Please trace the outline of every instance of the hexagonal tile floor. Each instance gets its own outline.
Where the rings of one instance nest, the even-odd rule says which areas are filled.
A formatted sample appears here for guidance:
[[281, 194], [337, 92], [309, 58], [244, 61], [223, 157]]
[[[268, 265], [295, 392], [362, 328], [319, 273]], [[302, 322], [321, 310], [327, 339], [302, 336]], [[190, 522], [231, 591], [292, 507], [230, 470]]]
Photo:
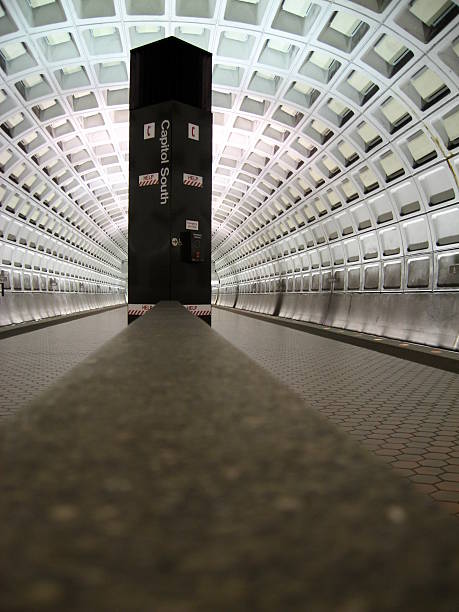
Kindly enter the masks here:
[[308, 405], [319, 411], [391, 466], [399, 473], [413, 481], [417, 487], [442, 504], [446, 510], [459, 516], [459, 375], [408, 361], [388, 355], [218, 309], [213, 309], [212, 327], [239, 349], [243, 351], [305, 399]]
[[127, 324], [127, 313], [125, 307], [105, 312], [6, 338], [0, 338], [0, 368], [2, 384], [0, 395], [0, 424], [7, 417], [15, 413], [72, 368], [116, 334]]

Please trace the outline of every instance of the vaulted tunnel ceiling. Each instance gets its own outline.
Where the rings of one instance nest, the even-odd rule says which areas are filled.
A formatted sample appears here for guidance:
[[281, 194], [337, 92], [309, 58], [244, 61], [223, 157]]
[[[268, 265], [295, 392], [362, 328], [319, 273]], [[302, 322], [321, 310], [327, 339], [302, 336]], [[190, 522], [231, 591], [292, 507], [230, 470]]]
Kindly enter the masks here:
[[[446, 158], [453, 169], [459, 138], [459, 107], [457, 99], [459, 40], [456, 3], [450, 0], [358, 0], [354, 1], [294, 0], [0, 0], [0, 215], [3, 227], [34, 225], [54, 238], [77, 246], [81, 243], [115, 275], [120, 261], [127, 258], [129, 49], [173, 35], [213, 52], [214, 171], [213, 188], [213, 255], [223, 275], [233, 267], [235, 249], [255, 236], [261, 246], [271, 240], [269, 233], [260, 240], [260, 232], [279, 217], [280, 236], [295, 232], [315, 220], [341, 229], [336, 211], [343, 205], [416, 174], [421, 166]], [[21, 243], [26, 252], [29, 247], [26, 237]], [[9, 237], [2, 232], [1, 240], [6, 245]]]

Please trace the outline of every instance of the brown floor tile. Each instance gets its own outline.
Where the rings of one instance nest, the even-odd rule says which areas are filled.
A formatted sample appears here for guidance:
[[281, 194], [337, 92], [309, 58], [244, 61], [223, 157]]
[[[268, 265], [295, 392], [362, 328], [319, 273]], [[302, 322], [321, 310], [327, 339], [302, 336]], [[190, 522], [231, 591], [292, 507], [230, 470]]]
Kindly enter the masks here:
[[452, 491], [458, 492], [459, 494], [459, 483], [443, 480], [439, 481], [441, 482], [436, 483], [439, 490]]
[[424, 466], [433, 467], [442, 467], [447, 465], [446, 461], [443, 461], [431, 459], [427, 459], [423, 458], [419, 463]]
[[416, 474], [411, 478], [413, 482], [427, 484], [437, 484], [437, 487], [440, 480], [439, 476], [432, 475]]
[[422, 483], [414, 483], [416, 489], [424, 493], [429, 495], [435, 492], [437, 492], [437, 487], [436, 489], [435, 485]]
[[380, 445], [378, 444], [373, 444], [370, 442], [366, 440], [362, 440], [361, 443], [369, 450], [374, 451], [380, 448]]
[[429, 452], [438, 453], [443, 453], [447, 455], [449, 455], [451, 448], [447, 447], [437, 447], [431, 446], [427, 449]]
[[443, 478], [443, 469], [441, 468], [429, 467], [426, 466], [416, 467], [415, 471], [417, 474], [432, 475], [442, 475], [441, 478]]
[[454, 502], [459, 503], [459, 492], [443, 490], [432, 493], [432, 497], [437, 500], [444, 501]]
[[421, 461], [424, 457], [420, 454], [409, 454], [405, 452], [404, 452], [399, 455], [398, 459], [400, 460], [407, 461], [417, 462]]
[[409, 469], [413, 469], [413, 470], [418, 467], [418, 462], [398, 460], [394, 462], [393, 461], [392, 466], [396, 468]]
[[424, 458], [426, 459], [439, 460], [446, 460], [448, 459], [448, 455], [443, 453], [429, 452], [428, 452], [424, 454]]
[[391, 464], [395, 459], [393, 456], [381, 455], [377, 457], [379, 458], [378, 459], [386, 463]]
[[410, 443], [405, 446], [405, 452], [408, 453], [417, 454], [422, 452], [423, 454], [426, 450], [425, 445], [424, 443], [420, 443], [412, 444], [414, 443]]
[[[431, 443], [431, 447], [436, 450], [439, 450], [439, 452], [447, 452], [452, 449], [451, 448], [455, 446], [455, 444], [452, 440], [451, 442], [445, 440], [437, 439], [438, 440], [433, 440]], [[440, 450], [440, 449], [444, 449], [445, 450]]]
[[383, 448], [378, 450], [375, 453], [379, 456], [397, 457], [400, 453], [400, 451]]
[[393, 469], [400, 475], [402, 476], [411, 478], [415, 473], [414, 470], [410, 469], [400, 468], [393, 465], [395, 464], [390, 464]]

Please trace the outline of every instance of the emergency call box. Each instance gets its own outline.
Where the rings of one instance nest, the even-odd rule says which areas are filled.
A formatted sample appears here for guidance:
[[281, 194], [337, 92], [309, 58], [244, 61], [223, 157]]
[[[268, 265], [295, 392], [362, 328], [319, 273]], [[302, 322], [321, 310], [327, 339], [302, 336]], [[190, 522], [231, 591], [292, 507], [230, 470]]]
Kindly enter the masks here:
[[182, 261], [190, 263], [197, 263], [206, 261], [202, 250], [202, 234], [197, 232], [187, 230], [181, 233], [181, 253]]

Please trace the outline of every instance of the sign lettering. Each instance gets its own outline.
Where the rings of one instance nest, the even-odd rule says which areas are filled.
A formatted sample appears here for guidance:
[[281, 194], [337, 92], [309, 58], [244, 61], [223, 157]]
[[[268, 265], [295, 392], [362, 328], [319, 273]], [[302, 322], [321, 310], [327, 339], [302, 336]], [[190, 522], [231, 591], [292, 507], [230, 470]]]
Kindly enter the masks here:
[[199, 229], [199, 222], [194, 220], [186, 220], [186, 230], [198, 231]]
[[183, 176], [183, 183], [184, 185], [193, 187], [202, 188], [203, 186], [203, 177], [201, 176], [184, 173]]
[[170, 173], [170, 148], [169, 139], [170, 121], [166, 119], [161, 122], [160, 149], [161, 168], [160, 173], [161, 177], [160, 182], [160, 201], [161, 205], [167, 204], [169, 199], [169, 182], [168, 178]]
[[143, 187], [160, 184], [159, 183], [159, 174], [157, 173], [149, 173], [151, 174], [139, 175], [138, 184], [139, 187]]

